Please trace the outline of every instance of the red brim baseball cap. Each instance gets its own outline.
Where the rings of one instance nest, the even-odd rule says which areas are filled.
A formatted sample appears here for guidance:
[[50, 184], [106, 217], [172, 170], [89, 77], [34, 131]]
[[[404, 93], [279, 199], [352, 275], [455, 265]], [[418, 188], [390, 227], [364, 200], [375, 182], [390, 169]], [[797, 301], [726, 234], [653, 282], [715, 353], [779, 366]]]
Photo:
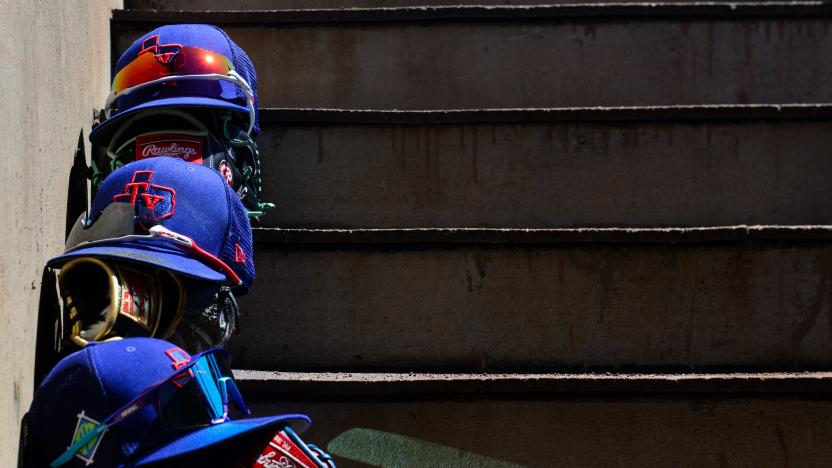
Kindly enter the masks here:
[[81, 257], [95, 257], [122, 260], [163, 268], [187, 276], [210, 281], [228, 281], [239, 295], [248, 292], [255, 276], [252, 231], [246, 210], [223, 176], [211, 168], [189, 163], [176, 158], [158, 157], [129, 163], [110, 174], [98, 189], [90, 211], [81, 217], [68, 237], [65, 253], [48, 261], [49, 267], [58, 267], [70, 260]]

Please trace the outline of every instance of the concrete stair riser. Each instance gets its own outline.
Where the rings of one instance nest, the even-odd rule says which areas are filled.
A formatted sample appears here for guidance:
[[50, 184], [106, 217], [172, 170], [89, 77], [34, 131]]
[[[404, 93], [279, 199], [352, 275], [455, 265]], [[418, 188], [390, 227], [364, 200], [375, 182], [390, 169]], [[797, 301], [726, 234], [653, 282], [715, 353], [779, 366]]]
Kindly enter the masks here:
[[[330, 21], [322, 24], [222, 25], [251, 56], [261, 77], [259, 89], [260, 106], [374, 109], [424, 109], [600, 106], [769, 102], [832, 102], [832, 82], [823, 78], [832, 75], [832, 39], [827, 18], [784, 17], [774, 14], [770, 17], [714, 19], [676, 18], [604, 18], [533, 20], [383, 22], [361, 23]], [[115, 21], [114, 50], [123, 50], [136, 38], [160, 23]], [[234, 18], [234, 12], [215, 17], [183, 14], [164, 18], [163, 22], [196, 22]]]
[[439, 395], [455, 394], [459, 396], [504, 399], [522, 394], [527, 397], [546, 398], [583, 396], [636, 395], [662, 396], [699, 394], [756, 396], [765, 395], [786, 395], [812, 398], [827, 395], [832, 387], [832, 373], [823, 371], [807, 372], [651, 373], [449, 373], [383, 372], [296, 372], [235, 369], [234, 374], [242, 392], [255, 399], [263, 397], [291, 400], [301, 398], [318, 400], [343, 398], [346, 394], [357, 399], [394, 399], [435, 397]]
[[[346, 396], [333, 401], [284, 401], [264, 400], [249, 402], [257, 414], [301, 412], [311, 416], [314, 424], [304, 437], [330, 449], [337, 457], [339, 467], [369, 466], [354, 460], [374, 461], [373, 466], [507, 466], [482, 463], [482, 457], [529, 466], [813, 466], [832, 457], [832, 446], [827, 442], [832, 430], [832, 402], [811, 400], [695, 397], [666, 399], [588, 398], [577, 397], [561, 400], [473, 400], [449, 401], [445, 399], [387, 400], [354, 400]], [[448, 457], [457, 456], [452, 464]]]
[[832, 224], [832, 212], [825, 203], [832, 198], [832, 185], [827, 183], [832, 173], [832, 128], [828, 121], [753, 121], [731, 122], [705, 121], [697, 122], [576, 122], [449, 125], [304, 125], [267, 121], [260, 143], [263, 160], [265, 198], [279, 205], [263, 219], [262, 226], [293, 227], [457, 227], [700, 226], [745, 224]]
[[341, 246], [261, 245], [256, 249], [257, 285], [249, 297], [242, 298], [243, 330], [232, 342], [237, 367], [257, 369], [435, 369], [460, 370], [511, 369], [804, 369], [829, 367], [832, 321], [829, 314], [832, 256], [828, 243], [749, 242], [699, 245], [577, 244], [533, 244], [389, 246]]
[[[273, 0], [236, 0], [233, 5], [234, 10], [310, 9], [333, 8], [383, 8], [409, 6], [476, 5], [537, 5], [610, 3], [610, 0], [455, 0], [451, 2], [446, 0]], [[226, 10], [229, 6], [228, 2], [223, 0], [126, 0], [124, 7], [128, 9], [148, 9], [173, 11], [180, 10]], [[663, 0], [664, 3], [684, 3], [690, 0]], [[757, 3], [761, 0], [732, 0], [732, 3], [753, 2]], [[620, 0], [615, 3], [643, 3], [643, 1], [625, 0]], [[762, 0], [763, 4], [768, 0]]]

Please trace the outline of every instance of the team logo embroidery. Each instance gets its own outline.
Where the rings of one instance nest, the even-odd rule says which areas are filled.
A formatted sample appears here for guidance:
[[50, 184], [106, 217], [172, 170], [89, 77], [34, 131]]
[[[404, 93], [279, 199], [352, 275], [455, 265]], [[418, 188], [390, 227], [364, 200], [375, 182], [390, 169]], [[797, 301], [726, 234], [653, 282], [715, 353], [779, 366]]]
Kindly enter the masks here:
[[135, 160], [141, 160], [159, 156], [174, 157], [189, 162], [198, 164], [202, 164], [203, 159], [203, 143], [201, 138], [191, 136], [175, 134], [154, 134], [137, 136], [135, 140], [136, 144], [135, 155]]
[[[100, 423], [89, 417], [83, 411], [77, 415], [78, 419], [72, 440], [70, 446], [77, 441], [96, 428]], [[94, 456], [101, 441], [106, 433], [106, 428], [102, 433], [96, 436], [85, 445], [80, 448], [74, 455], [84, 461], [87, 466], [94, 462]]]
[[175, 72], [172, 68], [174, 58], [181, 50], [181, 45], [177, 44], [159, 44], [159, 39], [157, 34], [146, 39], [142, 44], [142, 48], [138, 55], [145, 53], [153, 53], [159, 63], [163, 65], [167, 65], [171, 66], [171, 73]]
[[174, 189], [150, 183], [153, 177], [153, 170], [141, 170], [134, 173], [130, 182], [125, 185], [124, 192], [113, 197], [114, 202], [130, 203], [137, 207], [136, 222], [156, 222], [170, 217], [174, 214], [175, 204], [175, 193]]
[[190, 355], [186, 352], [180, 348], [176, 347], [165, 351], [165, 354], [171, 359], [174, 370], [177, 370], [186, 365], [190, 362]]
[[219, 170], [220, 174], [224, 177], [226, 181], [229, 186], [233, 186], [233, 173], [230, 167], [226, 161], [222, 161], [219, 166]]
[[[187, 352], [177, 347], [165, 350], [165, 354], [171, 359], [174, 370], [177, 370], [186, 365], [190, 362], [190, 357]], [[190, 372], [184, 371], [173, 378], [173, 382], [176, 387], [180, 388], [187, 384], [190, 379]]]

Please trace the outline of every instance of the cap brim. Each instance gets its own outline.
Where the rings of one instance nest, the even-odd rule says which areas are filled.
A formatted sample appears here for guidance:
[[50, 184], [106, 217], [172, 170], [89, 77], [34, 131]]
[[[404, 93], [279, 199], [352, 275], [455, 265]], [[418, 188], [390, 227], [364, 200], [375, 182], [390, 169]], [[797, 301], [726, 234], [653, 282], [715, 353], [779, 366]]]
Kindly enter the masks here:
[[130, 466], [142, 466], [193, 453], [203, 450], [219, 443], [228, 441], [258, 430], [285, 425], [289, 425], [293, 431], [300, 433], [306, 430], [312, 422], [307, 416], [298, 414], [288, 414], [269, 417], [235, 420], [210, 426], [187, 434], [155, 450], [151, 453], [142, 457]]
[[163, 107], [200, 107], [223, 108], [238, 111], [248, 115], [250, 110], [247, 107], [231, 103], [223, 100], [205, 97], [189, 97], [175, 97], [158, 99], [141, 104], [121, 112], [105, 120], [91, 130], [88, 139], [92, 142], [109, 134], [118, 128], [115, 124], [127, 117], [143, 110], [146, 110]]
[[173, 246], [169, 249], [161, 246], [125, 242], [118, 244], [92, 246], [85, 248], [81, 248], [51, 259], [46, 263], [50, 267], [59, 267], [70, 260], [83, 257], [89, 257], [122, 260], [163, 268], [186, 276], [209, 281], [220, 282], [226, 280], [225, 274], [215, 270], [188, 255], [183, 251]]

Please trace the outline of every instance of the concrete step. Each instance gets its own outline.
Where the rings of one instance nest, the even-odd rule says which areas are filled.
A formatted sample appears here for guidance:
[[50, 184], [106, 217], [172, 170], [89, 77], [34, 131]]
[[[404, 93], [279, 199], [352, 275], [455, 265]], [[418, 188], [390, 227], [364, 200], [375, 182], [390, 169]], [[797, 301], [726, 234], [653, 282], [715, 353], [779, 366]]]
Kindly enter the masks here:
[[830, 227], [736, 227], [707, 229], [449, 230], [377, 230], [373, 231], [257, 230], [257, 287], [239, 302], [244, 315], [242, 330], [231, 343], [239, 367], [260, 369], [313, 370], [445, 369], [450, 371], [575, 369], [656, 371], [702, 369], [809, 370], [832, 366], [832, 320], [829, 297], [832, 256]]
[[[227, 1], [221, 0], [125, 0], [124, 9], [155, 10], [175, 11], [180, 10], [194, 11], [253, 10], [315, 9], [366, 8], [379, 8], [425, 6], [437, 6], [470, 5], [476, 6], [489, 5], [542, 5], [565, 4], [624, 3], [636, 4], [645, 2], [637, 0], [618, 0], [614, 2], [607, 0], [237, 0], [231, 6]], [[781, 1], [763, 0], [730, 0], [731, 3], [782, 3]], [[690, 0], [664, 0], [664, 3], [690, 3]], [[724, 2], [729, 4], [728, 0], [718, 0]]]
[[831, 5], [824, 2], [781, 2], [777, 3], [707, 3], [414, 7], [409, 8], [195, 12], [124, 10], [114, 12], [113, 47], [119, 52], [144, 32], [163, 23], [191, 22], [214, 23], [223, 27], [251, 56], [258, 70], [260, 103], [264, 107], [311, 107], [357, 109], [459, 109], [793, 102], [832, 102], [832, 66]]
[[276, 399], [327, 399], [348, 397], [353, 399], [416, 398], [440, 395], [473, 398], [515, 398], [519, 395], [547, 398], [581, 395], [605, 396], [612, 395], [625, 396], [710, 394], [715, 395], [736, 394], [746, 396], [751, 395], [820, 397], [827, 396], [832, 389], [832, 372], [667, 373], [655, 374], [633, 373], [448, 373], [299, 372], [267, 371], [236, 369], [234, 374], [243, 394], [256, 399], [266, 396]]
[[826, 201], [832, 199], [832, 128], [832, 104], [751, 105], [453, 111], [359, 111], [296, 109], [265, 109], [262, 113], [263, 134], [259, 139], [263, 158], [265, 198], [279, 204], [261, 223], [268, 227], [392, 228], [405, 227], [478, 227], [697, 226], [747, 224], [832, 224], [832, 213]]
[[325, 447], [336, 456], [339, 466], [606, 466], [815, 465], [817, 460], [832, 458], [832, 449], [826, 440], [832, 435], [831, 402], [827, 399], [829, 374], [669, 375], [573, 375], [491, 376], [325, 374], [318, 375], [239, 373], [250, 408], [260, 415], [297, 411], [311, 415], [314, 424], [304, 437]]

